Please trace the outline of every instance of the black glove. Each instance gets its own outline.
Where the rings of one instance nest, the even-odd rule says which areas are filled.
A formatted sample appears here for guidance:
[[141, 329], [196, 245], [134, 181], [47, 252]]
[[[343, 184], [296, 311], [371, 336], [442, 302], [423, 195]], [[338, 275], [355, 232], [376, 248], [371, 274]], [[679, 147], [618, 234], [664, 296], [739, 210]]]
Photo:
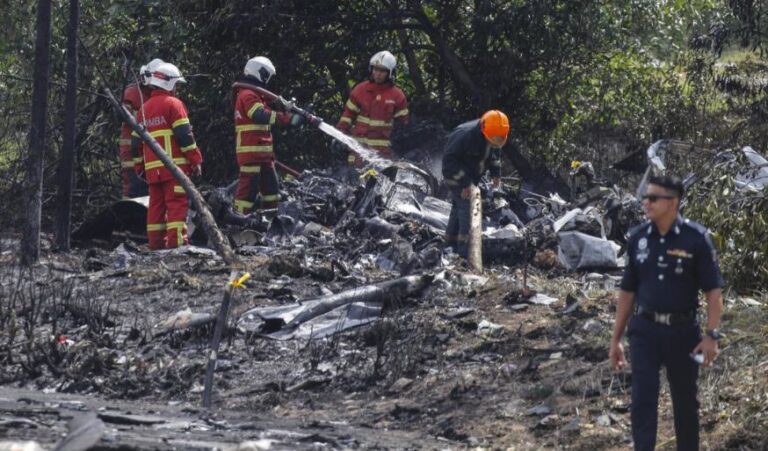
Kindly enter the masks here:
[[333, 140], [330, 146], [330, 147], [333, 152], [340, 153], [345, 153], [347, 150], [347, 146], [343, 143], [342, 142], [337, 140]]
[[282, 97], [283, 96], [279, 96], [273, 100], [270, 105], [273, 110], [281, 112], [290, 112], [294, 106], [294, 102], [292, 100], [288, 100]]

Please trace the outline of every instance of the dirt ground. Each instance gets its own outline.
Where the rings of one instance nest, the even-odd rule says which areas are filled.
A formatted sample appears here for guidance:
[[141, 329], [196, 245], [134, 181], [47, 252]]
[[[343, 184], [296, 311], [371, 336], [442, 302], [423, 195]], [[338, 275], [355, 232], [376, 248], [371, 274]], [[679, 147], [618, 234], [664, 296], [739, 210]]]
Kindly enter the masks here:
[[[47, 253], [38, 267], [27, 271], [16, 266], [12, 241], [6, 240], [0, 254], [0, 439], [35, 440], [48, 450], [65, 435], [70, 419], [94, 411], [107, 427], [95, 449], [232, 449], [251, 440], [250, 449], [631, 449], [629, 415], [631, 373], [616, 374], [608, 367], [607, 352], [612, 325], [614, 288], [620, 275], [530, 269], [527, 286], [554, 299], [537, 304], [521, 298], [523, 268], [489, 267], [483, 277], [470, 276], [453, 260], [434, 270], [443, 275], [419, 296], [389, 301], [377, 323], [324, 339], [279, 341], [230, 329], [219, 354], [213, 409], [200, 407], [211, 324], [167, 332], [159, 325], [180, 311], [216, 314], [230, 270], [216, 257], [204, 251], [150, 253], [134, 246], [81, 249], [67, 254]], [[753, 305], [738, 299], [729, 305], [723, 327], [728, 336], [715, 366], [701, 373], [702, 449], [768, 449], [768, 361], [766, 300], [758, 298]], [[281, 304], [397, 277], [372, 267], [353, 268], [347, 275], [326, 264], [321, 253], [286, 248], [276, 253], [242, 256], [252, 277], [236, 294], [231, 319], [252, 307]], [[659, 449], [675, 449], [669, 396], [665, 387], [660, 404]]]

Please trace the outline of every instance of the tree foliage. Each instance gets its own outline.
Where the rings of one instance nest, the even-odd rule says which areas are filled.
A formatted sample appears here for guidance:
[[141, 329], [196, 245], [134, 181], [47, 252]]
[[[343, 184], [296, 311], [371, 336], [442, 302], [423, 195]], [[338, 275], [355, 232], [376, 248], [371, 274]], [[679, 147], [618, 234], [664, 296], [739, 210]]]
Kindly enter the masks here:
[[[366, 77], [370, 55], [386, 47], [398, 57], [397, 81], [408, 94], [414, 120], [437, 119], [448, 129], [492, 107], [504, 110], [513, 119], [512, 139], [525, 154], [557, 170], [570, 158], [591, 159], [601, 174], [610, 174], [607, 166], [625, 152], [643, 148], [656, 139], [669, 136], [712, 148], [748, 142], [761, 149], [766, 143], [762, 84], [740, 83], [765, 67], [759, 57], [733, 68], [721, 62], [720, 55], [737, 45], [761, 50], [761, 2], [708, 0], [456, 0], [312, 1], [180, 0], [173, 2], [154, 0], [81, 0], [78, 149], [76, 206], [98, 193], [118, 194], [117, 119], [96, 93], [106, 85], [119, 94], [127, 83], [135, 82], [138, 66], [157, 56], [178, 65], [189, 81], [178, 91], [189, 107], [197, 139], [204, 151], [206, 183], [223, 184], [236, 175], [230, 87], [249, 57], [266, 54], [277, 65], [277, 76], [270, 88], [286, 97], [296, 97], [300, 105], [314, 104], [316, 114], [335, 124], [350, 88]], [[23, 133], [29, 112], [25, 99], [31, 83], [34, 4], [4, 0], [4, 35], [0, 43], [0, 171], [9, 176], [0, 179], [0, 197], [13, 194], [19, 177], [15, 165], [23, 155]], [[66, 4], [58, 2], [54, 5], [49, 125], [52, 157], [57, 156], [61, 145], [65, 54]], [[342, 155], [330, 155], [328, 138], [313, 130], [277, 131], [277, 157], [299, 169], [343, 161]]]

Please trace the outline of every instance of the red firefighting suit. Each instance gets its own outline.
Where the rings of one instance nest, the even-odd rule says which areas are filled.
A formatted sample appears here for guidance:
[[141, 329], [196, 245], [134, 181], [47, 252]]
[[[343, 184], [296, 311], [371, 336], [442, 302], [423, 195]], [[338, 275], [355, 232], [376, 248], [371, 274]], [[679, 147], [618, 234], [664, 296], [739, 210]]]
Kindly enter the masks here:
[[[147, 192], [147, 186], [145, 182], [137, 177], [134, 171], [135, 162], [131, 151], [131, 138], [132, 130], [130, 126], [127, 122], [122, 122], [121, 131], [119, 141], [119, 156], [121, 164], [122, 192], [122, 198], [146, 196]], [[131, 114], [135, 116], [144, 101], [148, 100], [150, 93], [149, 89], [139, 87], [135, 82], [127, 86], [124, 90], [122, 102], [128, 109]]]
[[[346, 104], [336, 128], [356, 138], [361, 144], [378, 151], [380, 155], [389, 158], [393, 156], [391, 148], [390, 137], [395, 120], [402, 124], [407, 124], [409, 113], [406, 98], [402, 90], [390, 82], [379, 84], [369, 81], [365, 81], [354, 87]], [[347, 161], [352, 165], [359, 167], [363, 165], [362, 158], [351, 150]]]
[[[134, 131], [132, 146], [138, 158], [135, 168], [137, 174], [143, 172], [149, 186], [149, 207], [147, 217], [147, 234], [150, 249], [174, 248], [188, 243], [186, 223], [188, 200], [186, 193], [150, 147], [146, 143], [142, 143]], [[182, 171], [189, 175], [195, 166], [202, 164], [202, 156], [194, 138], [186, 107], [182, 101], [169, 92], [156, 88], [136, 118], [140, 124], [144, 124], [148, 132], [173, 160]]]
[[258, 91], [245, 87], [242, 81], [232, 87], [235, 101], [234, 111], [236, 142], [236, 155], [239, 168], [239, 177], [234, 204], [236, 211], [242, 214], [248, 214], [253, 211], [256, 200], [260, 194], [260, 209], [277, 208], [279, 199], [279, 186], [274, 164], [273, 138], [270, 129], [274, 124], [286, 125], [290, 123], [292, 114], [273, 111], [268, 105], [265, 98]]

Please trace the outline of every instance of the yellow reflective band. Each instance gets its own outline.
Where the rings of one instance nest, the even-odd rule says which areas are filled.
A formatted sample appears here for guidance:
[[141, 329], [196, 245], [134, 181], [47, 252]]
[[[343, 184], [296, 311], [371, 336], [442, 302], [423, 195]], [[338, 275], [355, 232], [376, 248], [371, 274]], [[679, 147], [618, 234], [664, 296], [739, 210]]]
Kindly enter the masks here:
[[269, 124], [272, 125], [276, 123], [277, 115], [278, 114], [274, 111], [272, 111], [270, 117]]
[[181, 186], [174, 186], [174, 193], [183, 194], [185, 194], [185, 191], [183, 187]]
[[269, 131], [271, 126], [264, 124], [245, 124], [243, 125], [239, 125], [235, 127], [236, 131], [236, 153], [265, 152], [272, 152], [272, 145], [250, 146], [244, 146], [242, 143], [242, 133], [249, 131]]
[[259, 174], [260, 172], [261, 166], [241, 166], [240, 168], [240, 172], [242, 173], [255, 174]]
[[[148, 170], [158, 168], [164, 166], [162, 160], [154, 160], [156, 161], [145, 162], [145, 169]], [[180, 158], [173, 158], [173, 162], [177, 165], [187, 164], [190, 162], [186, 158], [182, 157]]]
[[124, 139], [119, 139], [119, 145], [122, 146], [129, 146], [132, 144], [132, 140], [123, 138]]
[[351, 99], [348, 99], [348, 100], [345, 105], [347, 108], [356, 113], [358, 113], [360, 112], [360, 108], [356, 105], [353, 103]]
[[348, 160], [347, 158], [348, 163], [354, 163], [356, 160], [356, 155], [350, 153], [348, 156]]
[[190, 124], [190, 122], [188, 118], [182, 118], [177, 120], [172, 124], [172, 128], [174, 128], [178, 127], [182, 125], [186, 125]]
[[393, 125], [392, 121], [373, 120], [365, 116], [361, 115], [357, 117], [356, 121], [374, 127], [390, 127]]
[[177, 238], [176, 243], [181, 246], [184, 242], [183, 235], [184, 229], [185, 231], [186, 226], [185, 222], [181, 221], [177, 221], [175, 222], [171, 222], [167, 223], [167, 228], [170, 230], [176, 230]]
[[241, 133], [247, 131], [270, 131], [270, 126], [266, 124], [244, 124], [242, 125], [237, 125], [235, 128], [237, 133]]
[[161, 129], [151, 132], [150, 135], [157, 140], [159, 138], [163, 138], [163, 149], [168, 155], [172, 155], [172, 144], [171, 139], [173, 135], [173, 130], [165, 128], [167, 129]]
[[394, 114], [394, 118], [402, 117], [407, 115], [409, 114], [409, 110], [406, 108], [399, 111]]
[[241, 213], [246, 209], [249, 209], [253, 207], [254, 203], [252, 202], [247, 201], [243, 200], [235, 200], [234, 205], [236, 210]]
[[143, 157], [136, 157], [132, 160], [134, 164], [139, 164], [144, 162]]
[[390, 141], [386, 139], [373, 139], [363, 138], [362, 142], [367, 145], [369, 146], [382, 147], [389, 147], [390, 145]]
[[258, 146], [239, 146], [236, 151], [237, 154], [248, 153], [269, 153], [273, 151], [273, 145], [260, 145]]
[[121, 167], [124, 169], [132, 169], [134, 166], [134, 161], [132, 160], [121, 161]]
[[173, 131], [170, 129], [165, 128], [167, 129], [160, 129], [149, 133], [153, 138], [164, 137], [169, 137], [173, 136]]
[[346, 123], [350, 123], [351, 125], [352, 119], [350, 117], [342, 116], [339, 121], [339, 122]]
[[139, 138], [140, 136], [136, 131], [132, 131], [131, 136], [134, 137]]
[[193, 142], [193, 143], [187, 146], [181, 147], [181, 151], [184, 152], [186, 152], [197, 149], [197, 147], [196, 143]]
[[166, 229], [166, 224], [164, 223], [159, 223], [157, 224], [147, 224], [147, 230], [148, 232], [157, 231], [165, 231]]
[[256, 103], [248, 110], [247, 114], [248, 118], [251, 118], [253, 114], [256, 110], [264, 107], [264, 104], [262, 103]]
[[262, 195], [262, 201], [267, 202], [279, 200], [279, 195]]

